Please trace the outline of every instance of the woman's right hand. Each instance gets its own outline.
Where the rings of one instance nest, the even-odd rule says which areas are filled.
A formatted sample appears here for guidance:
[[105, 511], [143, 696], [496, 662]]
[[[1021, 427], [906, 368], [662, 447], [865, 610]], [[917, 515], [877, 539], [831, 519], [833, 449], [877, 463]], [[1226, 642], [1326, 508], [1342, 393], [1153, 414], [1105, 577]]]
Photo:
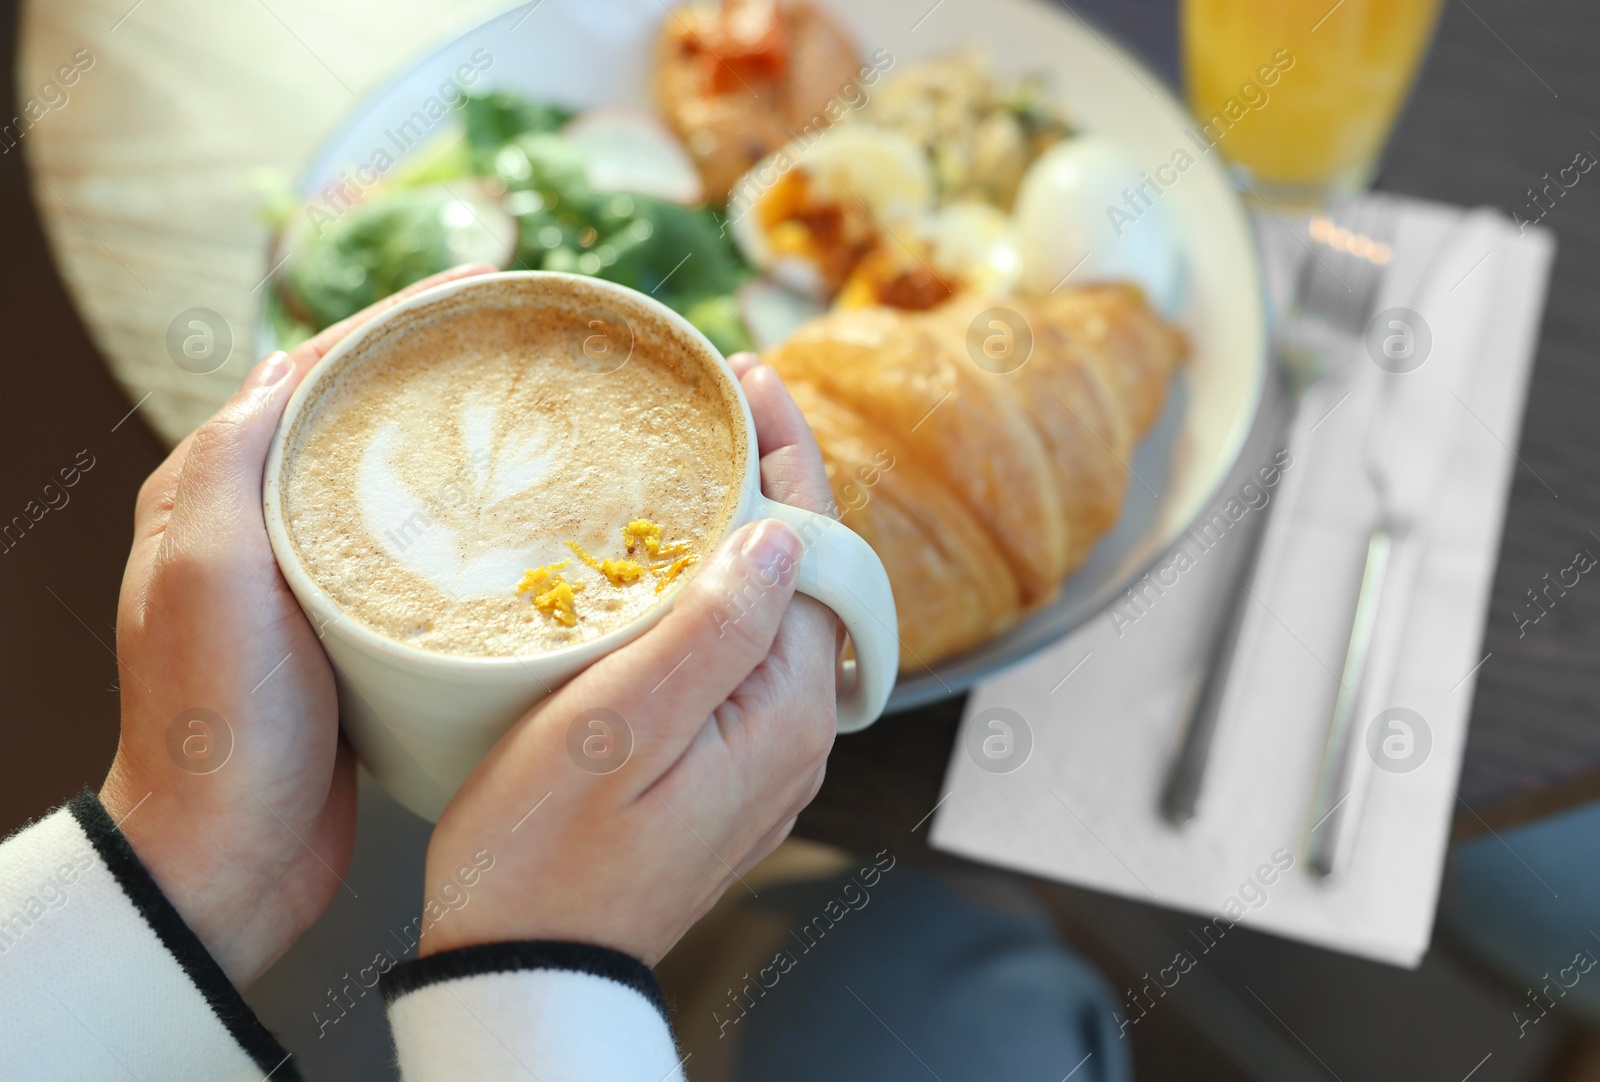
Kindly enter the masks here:
[[[802, 547], [796, 532], [767, 519], [736, 530], [705, 563], [662, 621], [635, 641], [594, 664], [516, 725], [478, 766], [444, 812], [429, 846], [426, 883], [455, 905], [444, 886], [466, 878], [465, 901], [425, 924], [420, 955], [476, 944], [520, 940], [566, 940], [611, 947], [653, 965], [743, 872], [778, 845], [819, 788], [835, 732], [836, 618], [808, 596], [792, 596]], [[763, 489], [770, 498], [821, 512], [831, 503], [820, 456], [803, 418], [773, 370], [747, 355], [733, 358], [755, 417], [762, 458]]]

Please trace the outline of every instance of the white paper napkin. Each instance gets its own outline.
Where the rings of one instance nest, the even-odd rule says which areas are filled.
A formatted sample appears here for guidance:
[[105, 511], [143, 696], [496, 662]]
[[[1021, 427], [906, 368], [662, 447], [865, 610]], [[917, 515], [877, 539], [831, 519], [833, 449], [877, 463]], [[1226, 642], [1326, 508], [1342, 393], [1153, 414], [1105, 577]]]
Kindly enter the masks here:
[[[1480, 259], [1459, 259], [1442, 271], [1493, 300], [1478, 331], [1463, 330], [1461, 303], [1452, 288], [1422, 316], [1434, 326], [1435, 352], [1427, 363], [1465, 365], [1471, 374], [1454, 388], [1456, 415], [1425, 412], [1453, 447], [1419, 527], [1425, 537], [1412, 605], [1391, 628], [1390, 648], [1372, 662], [1389, 674], [1355, 723], [1364, 738], [1376, 708], [1405, 707], [1423, 717], [1430, 747], [1409, 772], [1370, 769], [1351, 860], [1336, 879], [1319, 881], [1304, 871], [1309, 809], [1375, 504], [1363, 476], [1362, 450], [1382, 371], [1362, 354], [1344, 379], [1317, 386], [1304, 402], [1286, 448], [1272, 446], [1265, 422], [1212, 509], [1223, 517], [1205, 536], [1195, 530], [1132, 596], [1054, 647], [974, 691], [950, 766], [931, 843], [965, 856], [1213, 917], [1395, 964], [1415, 966], [1429, 942], [1482, 639], [1509, 483], [1519, 464], [1514, 455], [1554, 241], [1548, 233], [1502, 223]], [[1272, 515], [1197, 821], [1180, 832], [1159, 816], [1158, 803], [1226, 588], [1262, 498], [1281, 502]], [[1403, 199], [1394, 255], [1377, 307], [1411, 306], [1433, 257], [1442, 256], [1465, 212], [1437, 204]], [[1282, 223], [1266, 217], [1256, 222], [1269, 288], [1281, 306], [1303, 249]], [[1267, 486], [1260, 469], [1291, 462]]]

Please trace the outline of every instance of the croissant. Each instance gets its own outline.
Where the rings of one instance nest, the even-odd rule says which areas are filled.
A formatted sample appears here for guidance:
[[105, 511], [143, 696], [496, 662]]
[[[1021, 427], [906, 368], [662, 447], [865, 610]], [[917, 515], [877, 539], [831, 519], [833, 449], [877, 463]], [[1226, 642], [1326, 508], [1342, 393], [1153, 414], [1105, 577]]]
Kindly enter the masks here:
[[[961, 295], [929, 312], [908, 312], [884, 308], [836, 310], [809, 323], [764, 357], [783, 377], [816, 435], [843, 520], [873, 546], [888, 570], [899, 614], [902, 669], [924, 666], [989, 639], [1056, 594], [1064, 578], [1087, 560], [1097, 540], [1115, 524], [1126, 492], [1132, 449], [1161, 412], [1171, 377], [1188, 352], [1186, 339], [1151, 311], [1136, 287], [1115, 285], [1060, 292], [1044, 297], [993, 299]], [[987, 337], [1005, 328], [985, 313], [1003, 308], [1023, 317], [1014, 358], [1026, 358], [1014, 371], [996, 373], [974, 361]]]

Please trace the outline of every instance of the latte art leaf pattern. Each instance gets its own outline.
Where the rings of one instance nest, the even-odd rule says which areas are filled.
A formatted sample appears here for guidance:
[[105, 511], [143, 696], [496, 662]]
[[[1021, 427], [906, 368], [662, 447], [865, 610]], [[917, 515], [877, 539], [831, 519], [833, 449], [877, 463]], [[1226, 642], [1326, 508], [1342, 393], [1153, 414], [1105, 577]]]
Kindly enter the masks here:
[[559, 442], [552, 430], [555, 419], [536, 415], [523, 418], [503, 431], [496, 430], [498, 407], [492, 404], [474, 403], [464, 413], [461, 432], [477, 489], [477, 503], [482, 506], [494, 506], [516, 497], [547, 478], [557, 467], [556, 453]]
[[[588, 308], [552, 302], [540, 284], [509, 282], [496, 285], [504, 301], [485, 291], [441, 301], [365, 341], [319, 389], [322, 395], [299, 420], [282, 487], [286, 524], [309, 574], [343, 610], [385, 636], [426, 650], [477, 656], [532, 654], [582, 643], [639, 619], [726, 531], [739, 499], [747, 455], [737, 390], [691, 341], [651, 327], [642, 309], [626, 312], [639, 334], [634, 359], [619, 373], [597, 374], [573, 366], [566, 351], [570, 328], [584, 326]], [[670, 525], [670, 543], [654, 523]]]
[[364, 524], [383, 544], [392, 559], [458, 599], [500, 593], [504, 583], [529, 562], [527, 549], [498, 526], [505, 521], [538, 523], [550, 519], [550, 499], [560, 490], [550, 484], [573, 437], [565, 418], [534, 413], [507, 419], [505, 408], [474, 399], [466, 403], [455, 423], [428, 431], [403, 433], [397, 421], [382, 425], [362, 456], [357, 492]]

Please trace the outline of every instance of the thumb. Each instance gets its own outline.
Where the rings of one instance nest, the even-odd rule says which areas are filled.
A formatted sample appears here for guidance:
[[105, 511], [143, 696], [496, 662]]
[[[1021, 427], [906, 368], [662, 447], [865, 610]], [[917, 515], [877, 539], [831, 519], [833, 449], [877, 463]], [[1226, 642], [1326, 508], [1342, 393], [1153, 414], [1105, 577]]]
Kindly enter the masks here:
[[639, 749], [664, 764], [674, 762], [704, 726], [706, 720], [765, 659], [794, 590], [802, 547], [798, 534], [777, 520], [763, 520], [735, 531], [687, 587], [661, 622], [634, 642], [595, 663], [560, 693], [567, 706], [588, 707], [600, 702], [620, 713], [633, 729]]

